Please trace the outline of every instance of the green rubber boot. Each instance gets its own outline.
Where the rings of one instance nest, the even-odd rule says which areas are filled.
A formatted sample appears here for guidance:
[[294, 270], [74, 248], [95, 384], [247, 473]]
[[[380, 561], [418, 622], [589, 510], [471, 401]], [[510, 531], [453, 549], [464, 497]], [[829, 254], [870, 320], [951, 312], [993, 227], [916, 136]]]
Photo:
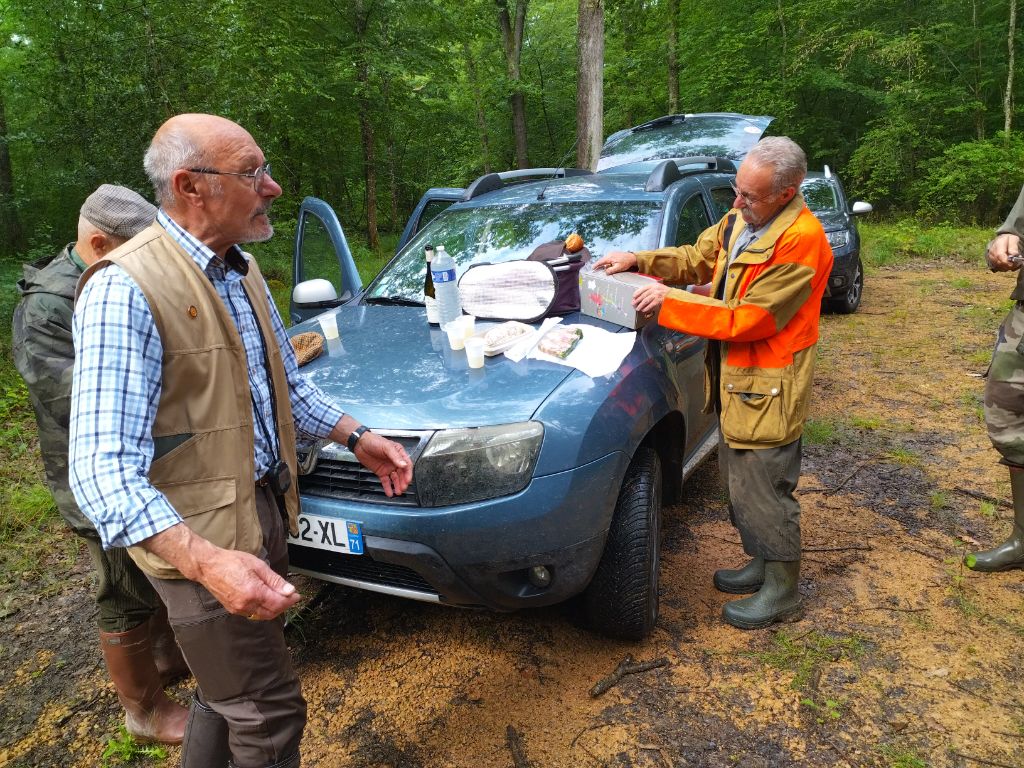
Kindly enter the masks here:
[[797, 620], [802, 613], [802, 602], [798, 589], [800, 562], [796, 561], [791, 562], [777, 561], [764, 561], [764, 583], [758, 592], [750, 597], [727, 603], [723, 606], [722, 617], [730, 625], [743, 629], [757, 629], [767, 627], [777, 622]]
[[[997, 547], [972, 554], [966, 559], [969, 567], [978, 572], [992, 572], [1016, 569], [1024, 569], [1024, 469], [1010, 469], [1011, 488], [1014, 510], [1014, 524], [1009, 538]], [[969, 561], [973, 558], [973, 564]]]
[[713, 579], [715, 587], [721, 592], [733, 594], [749, 594], [757, 592], [764, 582], [765, 562], [763, 557], [756, 556], [740, 569], [722, 569], [715, 571]]

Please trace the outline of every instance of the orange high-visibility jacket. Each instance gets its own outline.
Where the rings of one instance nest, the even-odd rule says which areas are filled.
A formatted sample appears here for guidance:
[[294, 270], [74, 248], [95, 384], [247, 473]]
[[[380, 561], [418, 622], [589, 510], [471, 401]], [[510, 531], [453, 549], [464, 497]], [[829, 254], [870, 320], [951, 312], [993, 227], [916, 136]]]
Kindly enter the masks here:
[[[669, 283], [700, 284], [712, 280], [710, 297], [674, 289], [667, 294], [657, 320], [664, 326], [721, 342], [708, 345], [705, 360], [705, 410], [709, 412], [720, 402], [720, 427], [727, 444], [734, 448], [764, 448], [785, 445], [800, 437], [808, 409], [821, 303], [834, 258], [822, 226], [798, 194], [782, 210], [762, 236], [754, 241], [729, 265], [727, 255], [746, 225], [736, 208], [700, 235], [696, 244], [636, 253], [639, 271], [662, 277]], [[728, 278], [723, 299], [712, 298], [718, 294], [728, 264]], [[728, 243], [723, 243], [730, 218], [735, 216]]]

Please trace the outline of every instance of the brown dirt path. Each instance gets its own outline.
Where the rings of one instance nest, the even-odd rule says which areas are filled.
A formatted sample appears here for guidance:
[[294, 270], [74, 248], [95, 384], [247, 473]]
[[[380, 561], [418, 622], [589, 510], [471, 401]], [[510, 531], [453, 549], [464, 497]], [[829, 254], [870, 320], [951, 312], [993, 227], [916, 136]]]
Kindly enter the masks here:
[[[957, 266], [931, 266], [869, 274], [863, 308], [856, 316], [826, 316], [800, 493], [804, 514], [805, 565], [801, 585], [808, 607], [803, 620], [769, 631], [741, 632], [723, 625], [718, 616], [726, 597], [711, 587], [713, 569], [742, 561], [738, 537], [728, 523], [713, 460], [687, 484], [688, 502], [666, 511], [661, 620], [651, 638], [639, 645], [603, 640], [575, 627], [560, 608], [505, 616], [442, 608], [328, 587], [298, 620], [290, 638], [310, 706], [303, 765], [345, 768], [517, 768], [507, 734], [514, 728], [525, 762], [535, 768], [727, 766], [1024, 766], [1024, 572], [980, 576], [960, 569], [964, 542], [996, 543], [1009, 532], [1009, 511], [970, 494], [1006, 499], [1008, 480], [985, 436], [979, 408], [988, 349], [1007, 302], [1010, 280]], [[18, 610], [0, 620], [0, 766], [97, 766], [103, 737], [117, 729], [117, 705], [98, 656], [88, 606], [85, 554], [62, 586], [0, 597]], [[667, 666], [630, 676], [599, 698], [588, 691], [629, 653], [639, 661], [666, 658]]]

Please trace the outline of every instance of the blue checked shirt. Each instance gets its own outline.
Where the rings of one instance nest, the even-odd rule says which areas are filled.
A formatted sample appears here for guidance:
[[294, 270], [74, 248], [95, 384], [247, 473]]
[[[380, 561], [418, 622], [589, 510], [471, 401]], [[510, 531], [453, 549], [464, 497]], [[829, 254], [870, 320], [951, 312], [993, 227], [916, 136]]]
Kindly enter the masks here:
[[[182, 521], [180, 516], [147, 478], [154, 451], [152, 428], [161, 395], [162, 347], [146, 298], [131, 278], [114, 264], [89, 279], [77, 303], [72, 327], [76, 351], [70, 422], [70, 484], [79, 506], [95, 525], [105, 547], [133, 545]], [[238, 271], [227, 267], [214, 253], [160, 210], [156, 219], [194, 260], [212, 283], [239, 330], [248, 360], [248, 376], [253, 396], [256, 472], [254, 481], [267, 472], [277, 450], [268, 376], [259, 332]], [[268, 289], [274, 335], [282, 353], [296, 428], [315, 437], [326, 437], [344, 414], [322, 391], [299, 374], [295, 355]], [[235, 246], [228, 260], [248, 258]]]

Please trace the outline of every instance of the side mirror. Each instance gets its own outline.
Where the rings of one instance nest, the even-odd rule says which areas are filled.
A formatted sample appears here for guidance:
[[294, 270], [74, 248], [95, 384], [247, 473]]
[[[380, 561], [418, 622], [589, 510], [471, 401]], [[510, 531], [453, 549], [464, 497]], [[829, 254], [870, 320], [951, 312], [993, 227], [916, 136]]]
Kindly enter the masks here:
[[869, 203], [862, 201], [855, 201], [851, 207], [850, 212], [853, 215], [860, 215], [872, 212], [873, 206]]
[[296, 307], [307, 309], [330, 308], [339, 306], [342, 302], [338, 297], [335, 288], [329, 280], [321, 278], [315, 278], [298, 283], [294, 288], [292, 294], [292, 301]]

